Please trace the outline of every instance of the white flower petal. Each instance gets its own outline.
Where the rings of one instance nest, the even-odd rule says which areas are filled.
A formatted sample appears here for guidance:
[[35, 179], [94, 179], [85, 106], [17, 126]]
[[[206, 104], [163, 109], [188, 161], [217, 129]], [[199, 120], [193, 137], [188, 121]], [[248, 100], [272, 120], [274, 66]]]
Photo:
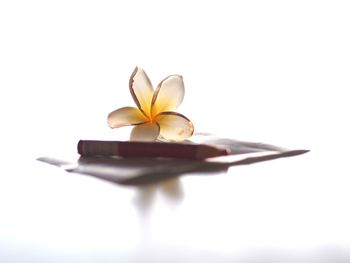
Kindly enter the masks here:
[[129, 86], [131, 94], [137, 106], [146, 116], [150, 116], [151, 112], [151, 105], [153, 93], [153, 87], [147, 75], [144, 71], [144, 70], [138, 67], [136, 67], [130, 78], [129, 82]]
[[160, 127], [160, 135], [164, 138], [171, 141], [181, 141], [186, 139], [193, 135], [194, 129], [192, 122], [187, 118], [185, 116], [175, 112], [163, 112], [156, 117], [156, 120]]
[[156, 116], [158, 114], [162, 112], [169, 111], [173, 111], [181, 104], [184, 97], [185, 90], [184, 89], [184, 84], [182, 76], [176, 75], [171, 75], [162, 81], [158, 86], [153, 96], [152, 101], [152, 116]]
[[134, 127], [131, 133], [130, 138], [131, 141], [155, 141], [159, 135], [160, 129], [158, 124], [156, 123], [148, 123], [141, 124]]
[[109, 114], [107, 119], [108, 123], [108, 125], [112, 128], [116, 128], [124, 126], [133, 125], [144, 123], [148, 121], [148, 120], [141, 112], [138, 108], [132, 107], [124, 107], [114, 111]]

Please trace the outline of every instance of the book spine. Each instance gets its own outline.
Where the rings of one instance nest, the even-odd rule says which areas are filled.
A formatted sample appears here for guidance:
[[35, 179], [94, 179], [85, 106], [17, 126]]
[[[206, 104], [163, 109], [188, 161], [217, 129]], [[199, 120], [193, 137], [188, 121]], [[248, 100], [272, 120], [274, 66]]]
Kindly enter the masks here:
[[78, 144], [78, 153], [83, 156], [118, 156], [119, 154], [118, 147], [118, 143], [114, 143], [105, 141], [86, 141], [80, 140]]

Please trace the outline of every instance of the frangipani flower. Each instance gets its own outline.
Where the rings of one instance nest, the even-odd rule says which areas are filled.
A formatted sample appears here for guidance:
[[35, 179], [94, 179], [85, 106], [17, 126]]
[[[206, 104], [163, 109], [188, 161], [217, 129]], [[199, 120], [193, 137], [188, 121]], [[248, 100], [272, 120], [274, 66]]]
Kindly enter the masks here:
[[183, 115], [173, 111], [181, 104], [184, 97], [184, 85], [182, 76], [178, 75], [172, 75], [161, 81], [155, 91], [150, 81], [143, 69], [136, 67], [130, 78], [129, 85], [130, 91], [137, 107], [126, 107], [120, 108], [112, 112], [108, 116], [108, 125], [112, 128], [117, 128], [130, 125], [135, 125], [130, 136], [130, 140], [143, 141], [153, 141], [162, 138], [169, 141], [181, 141], [189, 137], [193, 134], [194, 128], [190, 120]]

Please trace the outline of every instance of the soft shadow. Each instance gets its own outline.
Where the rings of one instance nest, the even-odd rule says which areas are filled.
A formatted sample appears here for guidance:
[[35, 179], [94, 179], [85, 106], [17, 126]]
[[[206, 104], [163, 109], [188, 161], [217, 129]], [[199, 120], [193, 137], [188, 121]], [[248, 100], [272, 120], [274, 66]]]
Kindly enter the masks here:
[[201, 161], [174, 159], [156, 159], [152, 158], [126, 159], [107, 157], [80, 157], [78, 161], [78, 165], [70, 171], [88, 175], [114, 183], [137, 187], [134, 203], [140, 213], [145, 217], [151, 209], [157, 196], [170, 204], [180, 204], [184, 197], [184, 193], [179, 176], [184, 174], [195, 173], [202, 175], [219, 174], [217, 173], [227, 172], [229, 165], [220, 163], [209, 163]]
[[75, 168], [70, 170], [72, 172], [80, 173], [92, 176], [112, 182], [125, 185], [130, 185], [139, 186], [152, 184], [156, 183], [165, 182], [165, 187], [169, 188], [170, 179], [175, 179], [180, 175], [192, 172], [200, 172], [207, 174], [220, 172], [228, 170], [229, 165], [220, 163], [209, 163], [201, 161], [196, 161], [180, 159], [152, 158], [137, 158], [127, 159], [108, 157], [80, 157], [78, 160], [78, 164]]
[[179, 178], [178, 177], [176, 178], [172, 178], [161, 183], [163, 184], [159, 185], [159, 190], [169, 202], [174, 203], [178, 203], [182, 201], [184, 197], [184, 194], [181, 182]]
[[144, 215], [147, 215], [150, 210], [151, 210], [152, 206], [155, 202], [154, 200], [159, 196], [163, 199], [170, 204], [177, 204], [181, 203], [184, 197], [184, 193], [181, 182], [178, 177], [174, 177], [169, 179], [160, 181], [156, 183], [143, 185], [139, 185], [137, 188], [136, 197], [135, 195], [134, 203], [138, 209], [139, 212]]
[[148, 213], [152, 206], [153, 205], [156, 193], [157, 185], [155, 184], [150, 184], [138, 187], [135, 198], [134, 199], [134, 203], [140, 213], [144, 215], [148, 214]]

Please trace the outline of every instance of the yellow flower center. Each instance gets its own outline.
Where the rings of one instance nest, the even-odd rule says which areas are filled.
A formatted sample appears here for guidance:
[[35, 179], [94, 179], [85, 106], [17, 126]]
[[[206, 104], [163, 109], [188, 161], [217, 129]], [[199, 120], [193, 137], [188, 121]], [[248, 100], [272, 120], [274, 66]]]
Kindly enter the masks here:
[[149, 123], [154, 124], [152, 123], [156, 123], [155, 117], [154, 116], [150, 116], [148, 117]]

